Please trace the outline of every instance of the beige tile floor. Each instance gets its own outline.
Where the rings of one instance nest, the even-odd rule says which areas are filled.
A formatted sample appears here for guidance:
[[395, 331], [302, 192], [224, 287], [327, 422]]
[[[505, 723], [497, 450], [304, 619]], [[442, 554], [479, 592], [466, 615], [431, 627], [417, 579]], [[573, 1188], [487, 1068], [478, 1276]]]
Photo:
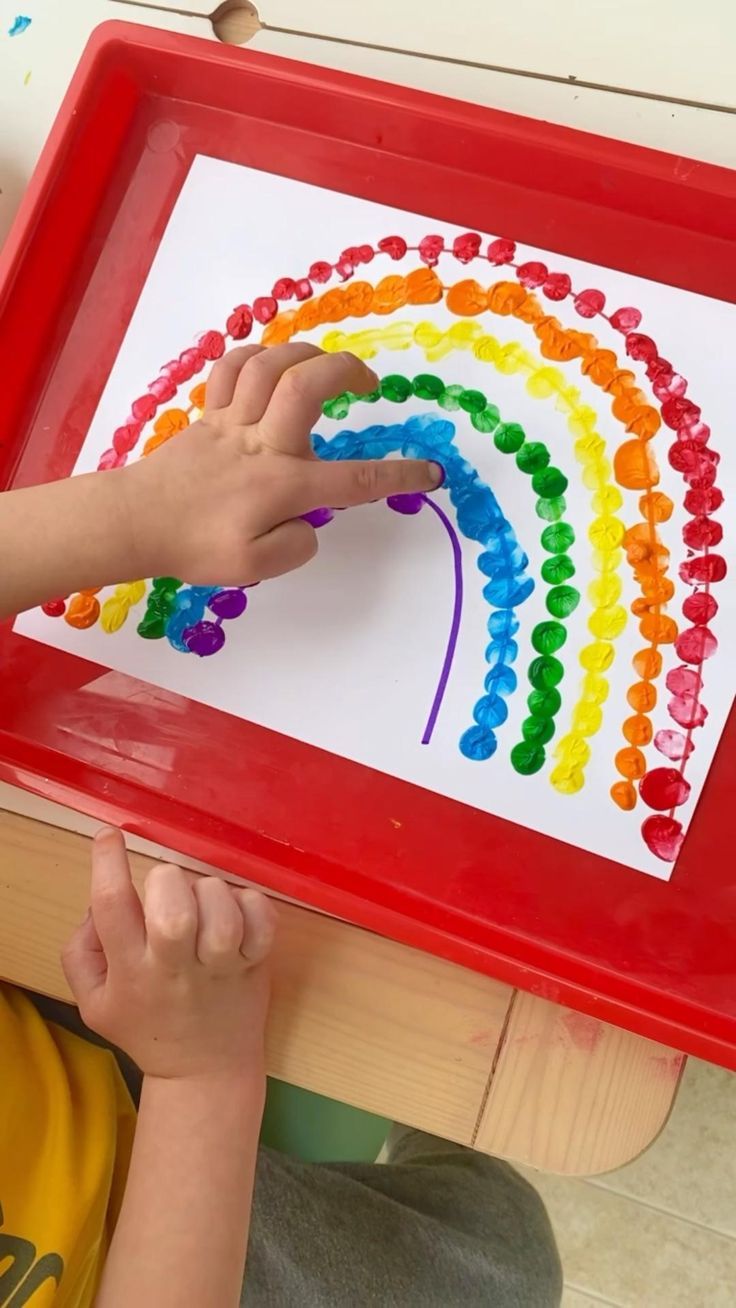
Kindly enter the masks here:
[[564, 1308], [705, 1308], [736, 1308], [736, 1075], [694, 1060], [689, 1060], [671, 1118], [658, 1140], [638, 1159], [617, 1172], [583, 1181], [525, 1171], [545, 1200], [555, 1229], [565, 1272]]

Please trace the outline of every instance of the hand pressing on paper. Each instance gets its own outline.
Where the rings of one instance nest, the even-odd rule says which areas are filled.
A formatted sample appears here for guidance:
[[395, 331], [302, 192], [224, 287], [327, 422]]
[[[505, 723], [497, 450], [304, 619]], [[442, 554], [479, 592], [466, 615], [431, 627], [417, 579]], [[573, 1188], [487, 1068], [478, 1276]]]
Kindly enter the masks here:
[[319, 507], [351, 507], [404, 492], [428, 491], [439, 486], [443, 475], [437, 464], [414, 460], [321, 462], [312, 452], [310, 436], [326, 400], [346, 390], [364, 395], [377, 387], [377, 376], [351, 353], [328, 354], [309, 344], [290, 344], [266, 349], [256, 346], [235, 348], [215, 365], [207, 382], [205, 414], [197, 423], [129, 470], [140, 488], [136, 493], [148, 506], [138, 576], [172, 574], [194, 584], [240, 585], [279, 575], [306, 564], [317, 551], [316, 533], [302, 516]]
[[363, 395], [376, 388], [376, 376], [350, 353], [328, 354], [309, 344], [289, 344], [265, 349], [258, 346], [236, 347], [216, 363], [208, 379], [204, 417], [148, 456], [119, 469], [76, 477], [33, 488], [10, 492], [0, 497], [0, 553], [7, 562], [0, 579], [0, 618], [74, 591], [155, 576], [174, 576], [194, 585], [245, 585], [279, 575], [307, 563], [317, 551], [316, 533], [303, 516], [320, 507], [352, 507], [398, 494], [434, 490], [443, 480], [442, 468], [432, 462], [413, 460], [321, 462], [312, 452], [310, 437], [326, 400], [346, 390]]

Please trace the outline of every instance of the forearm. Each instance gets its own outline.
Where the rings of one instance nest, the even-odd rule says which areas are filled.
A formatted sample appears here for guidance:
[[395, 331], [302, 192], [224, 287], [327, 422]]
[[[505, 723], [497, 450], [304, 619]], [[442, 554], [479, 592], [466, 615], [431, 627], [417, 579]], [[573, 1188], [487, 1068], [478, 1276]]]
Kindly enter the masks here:
[[183, 1304], [215, 1304], [220, 1308], [239, 1305], [247, 1244], [258, 1140], [265, 1092], [265, 1076], [261, 1072], [212, 1080], [144, 1080], [139, 1117], [125, 1195], [95, 1308], [179, 1308]]
[[130, 469], [84, 475], [0, 495], [0, 556], [4, 560], [0, 576], [0, 620], [55, 597], [63, 597], [75, 591], [138, 579], [139, 549], [133, 518]]

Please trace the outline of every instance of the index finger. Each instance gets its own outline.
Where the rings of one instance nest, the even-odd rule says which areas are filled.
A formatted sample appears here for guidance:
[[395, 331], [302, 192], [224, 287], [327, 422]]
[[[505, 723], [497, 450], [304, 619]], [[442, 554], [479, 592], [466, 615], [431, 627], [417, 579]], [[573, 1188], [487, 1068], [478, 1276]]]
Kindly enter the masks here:
[[122, 834], [113, 828], [105, 828], [95, 836], [92, 848], [91, 906], [93, 922], [106, 956], [110, 961], [124, 954], [143, 954], [145, 947], [145, 930], [142, 906], [132, 881], [129, 862]]
[[437, 489], [444, 482], [444, 471], [441, 465], [430, 461], [400, 458], [400, 459], [326, 461], [317, 460], [304, 468], [304, 493], [311, 503], [302, 512], [322, 506], [338, 508], [357, 506], [399, 494], [426, 493]]
[[347, 391], [356, 394], [364, 395], [375, 389], [378, 383], [376, 375], [350, 351], [331, 354], [323, 353], [286, 367], [276, 383], [264, 414], [258, 424], [259, 432], [265, 444], [281, 453], [308, 456], [311, 452], [310, 436], [313, 426], [320, 419], [325, 402]]

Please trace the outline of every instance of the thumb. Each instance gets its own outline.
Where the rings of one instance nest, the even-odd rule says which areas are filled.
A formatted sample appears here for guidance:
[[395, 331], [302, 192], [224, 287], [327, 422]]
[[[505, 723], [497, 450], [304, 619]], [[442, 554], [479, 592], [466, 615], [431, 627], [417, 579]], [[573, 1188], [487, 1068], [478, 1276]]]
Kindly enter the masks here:
[[90, 999], [99, 988], [104, 985], [107, 975], [107, 960], [90, 912], [89, 910], [82, 923], [78, 926], [62, 951], [61, 961], [64, 974], [77, 1004], [82, 1012], [89, 1006]]
[[312, 506], [351, 507], [401, 494], [429, 492], [441, 486], [444, 481], [444, 470], [440, 464], [427, 460], [400, 459], [325, 461], [317, 460], [309, 465], [309, 493], [313, 501]]

